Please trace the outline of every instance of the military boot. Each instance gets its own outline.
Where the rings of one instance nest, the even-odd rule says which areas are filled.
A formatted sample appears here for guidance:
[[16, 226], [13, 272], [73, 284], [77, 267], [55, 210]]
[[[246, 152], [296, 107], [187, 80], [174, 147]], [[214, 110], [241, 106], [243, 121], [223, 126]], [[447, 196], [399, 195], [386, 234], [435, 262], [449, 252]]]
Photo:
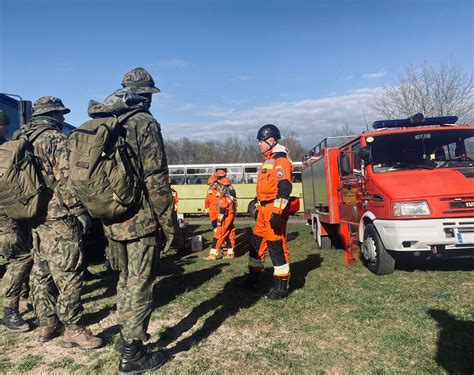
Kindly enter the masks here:
[[168, 358], [163, 352], [152, 352], [145, 346], [144, 346], [140, 340], [135, 340], [131, 342], [124, 341], [119, 366], [119, 374], [136, 374], [148, 371], [152, 371], [156, 370], [164, 364]]
[[249, 273], [244, 276], [243, 280], [239, 281], [237, 284], [238, 287], [254, 292], [258, 291], [259, 287], [260, 272], [254, 272], [250, 271]]
[[266, 299], [275, 300], [283, 299], [287, 297], [288, 295], [288, 278], [278, 277], [274, 276], [274, 287], [264, 296]]
[[[118, 354], [122, 354], [124, 344], [125, 340], [123, 337], [122, 333], [121, 332], [119, 338], [117, 341], [114, 347], [114, 349]], [[150, 340], [151, 337], [150, 334], [146, 333], [146, 341]], [[150, 351], [152, 350], [149, 346], [144, 344], [144, 346], [150, 350]], [[162, 348], [158, 348], [158, 350], [162, 350]]]
[[38, 332], [38, 341], [43, 343], [48, 341], [60, 335], [64, 330], [64, 328], [62, 324], [58, 322], [53, 323], [55, 324], [44, 326], [39, 327]]
[[102, 339], [93, 335], [91, 331], [82, 326], [75, 326], [73, 327], [66, 327], [62, 338], [64, 347], [78, 347], [84, 349], [94, 349], [100, 347], [102, 344]]
[[5, 307], [4, 310], [3, 324], [8, 331], [13, 332], [28, 332], [31, 328], [30, 324], [23, 320], [19, 313], [18, 309], [14, 307]]

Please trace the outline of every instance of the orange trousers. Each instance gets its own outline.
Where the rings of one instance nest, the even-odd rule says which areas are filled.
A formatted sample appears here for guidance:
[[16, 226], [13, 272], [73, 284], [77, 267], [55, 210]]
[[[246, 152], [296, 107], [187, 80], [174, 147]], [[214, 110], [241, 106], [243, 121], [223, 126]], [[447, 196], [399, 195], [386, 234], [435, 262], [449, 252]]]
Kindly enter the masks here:
[[290, 274], [290, 259], [287, 241], [287, 227], [288, 215], [285, 213], [282, 214], [282, 230], [276, 233], [270, 225], [270, 220], [273, 210], [273, 204], [269, 203], [263, 206], [257, 206], [258, 213], [256, 223], [253, 232], [249, 254], [249, 267], [252, 272], [259, 272], [263, 270], [265, 257], [268, 249], [274, 269], [274, 276], [283, 277], [288, 277]]
[[234, 223], [235, 214], [230, 214], [225, 217], [220, 226], [218, 225], [216, 230], [214, 234], [212, 246], [213, 249], [220, 250], [221, 247], [224, 241], [228, 238], [230, 242], [230, 246], [233, 250], [235, 247], [235, 242], [236, 232], [235, 228]]

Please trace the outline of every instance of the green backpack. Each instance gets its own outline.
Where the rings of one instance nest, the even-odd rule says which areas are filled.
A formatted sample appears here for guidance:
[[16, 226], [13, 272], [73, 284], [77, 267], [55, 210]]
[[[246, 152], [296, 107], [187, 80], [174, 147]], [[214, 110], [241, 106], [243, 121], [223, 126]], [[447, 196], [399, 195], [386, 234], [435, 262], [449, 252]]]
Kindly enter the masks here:
[[69, 158], [70, 167], [69, 176], [69, 184], [74, 192], [87, 209], [92, 217], [102, 219], [118, 219], [136, 205], [141, 199], [143, 186], [142, 182], [140, 164], [137, 156], [125, 139], [125, 130], [122, 126], [126, 119], [141, 110], [135, 110], [118, 117], [106, 117], [89, 120], [71, 133], [68, 138]]
[[38, 129], [28, 136], [21, 134], [18, 139], [6, 142], [0, 146], [0, 212], [6, 215], [12, 219], [30, 219], [44, 212], [52, 196], [52, 191], [44, 179], [37, 158], [35, 157], [32, 144], [44, 131], [54, 129], [49, 127], [43, 127]]

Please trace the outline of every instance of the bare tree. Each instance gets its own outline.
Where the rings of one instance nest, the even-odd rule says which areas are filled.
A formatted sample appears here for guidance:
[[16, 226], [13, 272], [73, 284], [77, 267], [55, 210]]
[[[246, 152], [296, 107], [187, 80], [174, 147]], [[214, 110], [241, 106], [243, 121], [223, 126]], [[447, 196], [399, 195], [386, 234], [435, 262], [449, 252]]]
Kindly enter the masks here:
[[388, 119], [408, 117], [416, 113], [421, 112], [427, 117], [455, 115], [459, 117], [461, 122], [468, 122], [474, 118], [474, 80], [472, 72], [466, 74], [461, 65], [453, 63], [444, 63], [438, 67], [434, 67], [426, 63], [417, 70], [410, 64], [397, 81], [384, 87], [380, 95], [375, 96], [371, 106], [374, 111]]

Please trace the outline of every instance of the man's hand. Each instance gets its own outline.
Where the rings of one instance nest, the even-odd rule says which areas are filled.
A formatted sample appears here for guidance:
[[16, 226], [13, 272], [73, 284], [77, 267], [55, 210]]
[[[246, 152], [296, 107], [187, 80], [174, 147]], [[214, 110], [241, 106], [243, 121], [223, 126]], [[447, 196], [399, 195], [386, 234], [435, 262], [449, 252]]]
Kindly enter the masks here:
[[276, 232], [281, 232], [282, 230], [282, 218], [280, 214], [272, 213], [270, 220], [270, 225], [272, 229]]
[[90, 216], [87, 212], [85, 212], [78, 216], [77, 215], [77, 219], [81, 226], [82, 230], [82, 234], [84, 235], [88, 232], [92, 225], [92, 220]]

